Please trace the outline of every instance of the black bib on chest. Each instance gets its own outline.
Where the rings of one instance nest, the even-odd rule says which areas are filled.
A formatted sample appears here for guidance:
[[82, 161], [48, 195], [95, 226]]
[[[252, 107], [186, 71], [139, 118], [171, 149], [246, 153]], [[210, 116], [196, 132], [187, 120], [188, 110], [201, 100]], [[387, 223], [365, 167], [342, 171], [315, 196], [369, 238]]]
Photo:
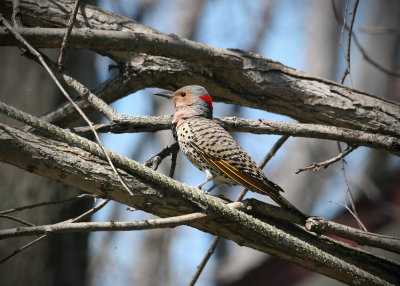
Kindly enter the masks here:
[[176, 131], [177, 123], [173, 123], [172, 126], [171, 130], [172, 132], [173, 137], [176, 142], [178, 141], [177, 130]]

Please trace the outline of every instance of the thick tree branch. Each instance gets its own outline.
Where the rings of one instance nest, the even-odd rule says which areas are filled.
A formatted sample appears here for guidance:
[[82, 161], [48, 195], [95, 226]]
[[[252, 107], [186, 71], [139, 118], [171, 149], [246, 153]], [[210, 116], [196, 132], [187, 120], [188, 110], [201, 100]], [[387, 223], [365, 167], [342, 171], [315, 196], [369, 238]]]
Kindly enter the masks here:
[[[400, 135], [400, 108], [398, 104], [297, 71], [257, 55], [235, 50], [224, 50], [189, 41], [173, 35], [166, 35], [127, 19], [124, 28], [130, 27], [131, 32], [105, 31], [95, 31], [104, 27], [92, 19], [85, 19], [92, 26], [90, 31], [72, 31], [71, 42], [79, 42], [81, 46], [88, 42], [99, 52], [125, 63], [129, 66], [128, 78], [125, 82], [127, 89], [126, 93], [118, 96], [124, 96], [138, 90], [137, 76], [145, 87], [156, 86], [172, 89], [188, 84], [198, 83], [205, 86], [216, 100], [262, 109], [290, 116], [302, 122], [320, 123], [385, 134]], [[54, 26], [61, 25], [56, 21], [63, 18], [65, 12], [54, 7], [56, 15], [42, 15], [40, 19], [30, 11], [25, 11], [27, 16], [37, 20], [53, 22]], [[85, 6], [87, 15], [94, 11], [104, 17], [103, 21], [114, 22], [114, 28], [118, 23], [119, 18], [98, 8]], [[122, 49], [170, 58], [157, 68], [158, 59], [152, 56], [137, 57], [137, 54], [120, 51]], [[99, 51], [99, 47], [107, 47], [106, 41], [114, 45], [114, 50]], [[36, 9], [30, 1], [23, 1], [22, 7]], [[160, 77], [168, 66], [169, 77]], [[78, 15], [77, 21], [82, 25], [86, 24]], [[177, 64], [186, 68], [175, 69]], [[130, 84], [131, 77], [136, 79]], [[72, 40], [77, 36], [80, 40]], [[30, 37], [27, 32], [24, 36]]]
[[0, 160], [20, 167], [40, 175], [46, 176], [97, 195], [109, 198], [135, 208], [145, 210], [161, 217], [181, 215], [205, 210], [218, 216], [208, 222], [197, 221], [189, 224], [194, 227], [235, 241], [241, 245], [245, 245], [286, 259], [315, 271], [334, 278], [349, 284], [359, 283], [381, 285], [382, 281], [377, 278], [384, 279], [392, 283], [397, 280], [397, 274], [400, 268], [396, 263], [376, 257], [361, 250], [357, 250], [325, 238], [315, 236], [291, 225], [265, 217], [266, 223], [233, 209], [193, 188], [173, 180], [140, 165], [133, 161], [119, 157], [113, 152], [109, 152], [120, 173], [134, 194], [132, 198], [124, 190], [116, 176], [111, 170], [109, 165], [95, 154], [101, 155], [100, 148], [82, 138], [81, 141], [94, 151], [90, 153], [76, 147], [70, 147], [63, 143], [28, 133], [0, 124]]

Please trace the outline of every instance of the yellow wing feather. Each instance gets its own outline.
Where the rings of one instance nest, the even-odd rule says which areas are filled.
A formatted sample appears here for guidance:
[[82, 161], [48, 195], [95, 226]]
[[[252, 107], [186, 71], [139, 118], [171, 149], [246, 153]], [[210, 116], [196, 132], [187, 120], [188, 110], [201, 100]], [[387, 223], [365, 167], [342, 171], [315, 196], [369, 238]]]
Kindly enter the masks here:
[[192, 146], [200, 152], [202, 158], [209, 164], [222, 172], [238, 184], [242, 185], [244, 187], [253, 191], [259, 190], [258, 191], [268, 195], [277, 203], [282, 207], [286, 208], [293, 213], [301, 217], [305, 220], [309, 217], [303, 213], [295, 207], [288, 201], [278, 193], [283, 190], [280, 187], [273, 183], [267, 180], [263, 181], [253, 177], [245, 172], [241, 171], [224, 160], [216, 158], [208, 153], [203, 151], [196, 143], [190, 142]]
[[242, 171], [241, 171], [224, 160], [215, 158], [205, 152], [195, 143], [191, 142], [192, 146], [197, 149], [200, 153], [202, 158], [209, 164], [222, 172], [238, 184], [242, 185], [242, 186], [251, 190], [257, 190], [263, 193], [270, 195], [274, 192], [279, 192], [275, 189], [271, 188], [271, 186], [266, 185], [265, 182], [261, 181]]

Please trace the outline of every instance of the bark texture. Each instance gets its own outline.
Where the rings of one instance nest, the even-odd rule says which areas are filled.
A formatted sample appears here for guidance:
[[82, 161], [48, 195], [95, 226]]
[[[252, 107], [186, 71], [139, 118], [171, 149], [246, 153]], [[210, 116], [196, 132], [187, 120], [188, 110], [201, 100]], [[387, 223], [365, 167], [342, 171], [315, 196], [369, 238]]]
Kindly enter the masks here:
[[[121, 185], [117, 177], [105, 161], [79, 148], [68, 146], [67, 144], [21, 131], [4, 124], [0, 124], [0, 160], [34, 173], [51, 178], [90, 193], [96, 194], [139, 209], [164, 217], [203, 211], [214, 212], [205, 205], [199, 204], [187, 197], [180, 196], [168, 189], [158, 181], [149, 181], [140, 175], [130, 174], [124, 169], [118, 169], [121, 175], [134, 194], [132, 198]], [[298, 247], [287, 243], [279, 238], [267, 239], [262, 233], [255, 231], [245, 223], [239, 224], [228, 217], [218, 216], [211, 219], [204, 219], [191, 223], [190, 226], [234, 241], [240, 245], [244, 245], [285, 259], [309, 269], [346, 283], [355, 285], [360, 282], [360, 278], [324, 263], [321, 257], [304, 255], [300, 254]], [[293, 225], [263, 217], [268, 224], [286, 232], [309, 245], [317, 247], [321, 253], [333, 254], [343, 263], [354, 265], [372, 274], [372, 278], [367, 282], [378, 285], [382, 284], [378, 277], [392, 283], [396, 282], [398, 272], [400, 268], [398, 264], [322, 237], [318, 237]], [[201, 197], [207, 195], [199, 193], [195, 195]]]
[[[71, 47], [90, 48], [114, 59], [125, 66], [124, 72], [107, 82], [98, 92], [108, 103], [140, 89], [154, 86], [171, 89], [176, 89], [182, 86], [195, 83], [206, 87], [215, 100], [261, 109], [289, 116], [301, 122], [319, 123], [384, 134], [400, 136], [400, 106], [396, 103], [343, 86], [336, 83], [301, 72], [255, 54], [238, 50], [223, 50], [187, 40], [174, 35], [166, 35], [134, 21], [89, 5], [83, 5], [77, 16], [76, 26], [90, 28], [90, 30], [72, 32]], [[64, 0], [59, 2], [26, 0], [21, 2], [21, 10], [25, 23], [30, 26], [53, 27], [65, 26], [74, 3]], [[0, 6], [0, 12], [9, 17], [11, 14], [12, 0], [6, 0]], [[60, 30], [60, 37], [56, 36], [58, 40], [52, 39], [48, 45], [40, 44], [31, 38], [33, 45], [53, 47], [59, 44], [62, 38]], [[59, 120], [69, 117], [73, 110], [61, 114]], [[3, 32], [0, 43], [7, 44], [6, 37]], [[169, 77], [163, 76], [167, 70]], [[104, 31], [93, 31], [100, 28]]]

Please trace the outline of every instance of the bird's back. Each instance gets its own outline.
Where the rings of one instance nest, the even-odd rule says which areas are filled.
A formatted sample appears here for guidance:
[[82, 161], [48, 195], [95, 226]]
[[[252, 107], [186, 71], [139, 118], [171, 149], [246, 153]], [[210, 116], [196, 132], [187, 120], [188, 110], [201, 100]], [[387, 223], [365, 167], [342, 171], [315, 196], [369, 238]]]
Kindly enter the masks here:
[[[276, 192], [283, 191], [277, 185], [267, 180], [265, 176], [254, 161], [241, 147], [229, 133], [220, 125], [214, 120], [196, 116], [184, 120], [176, 129], [176, 135], [182, 151], [197, 167], [203, 170], [208, 169], [217, 177], [215, 181], [220, 181], [226, 183], [234, 183], [239, 184], [241, 183], [233, 179], [229, 175], [229, 171], [235, 172], [255, 179], [256, 183], [260, 185], [263, 189], [252, 188], [253, 191], [264, 193]], [[219, 168], [219, 163], [224, 164], [228, 169]], [[209, 160], [205, 159], [204, 156], [208, 156]], [[213, 164], [214, 161], [217, 165]]]

